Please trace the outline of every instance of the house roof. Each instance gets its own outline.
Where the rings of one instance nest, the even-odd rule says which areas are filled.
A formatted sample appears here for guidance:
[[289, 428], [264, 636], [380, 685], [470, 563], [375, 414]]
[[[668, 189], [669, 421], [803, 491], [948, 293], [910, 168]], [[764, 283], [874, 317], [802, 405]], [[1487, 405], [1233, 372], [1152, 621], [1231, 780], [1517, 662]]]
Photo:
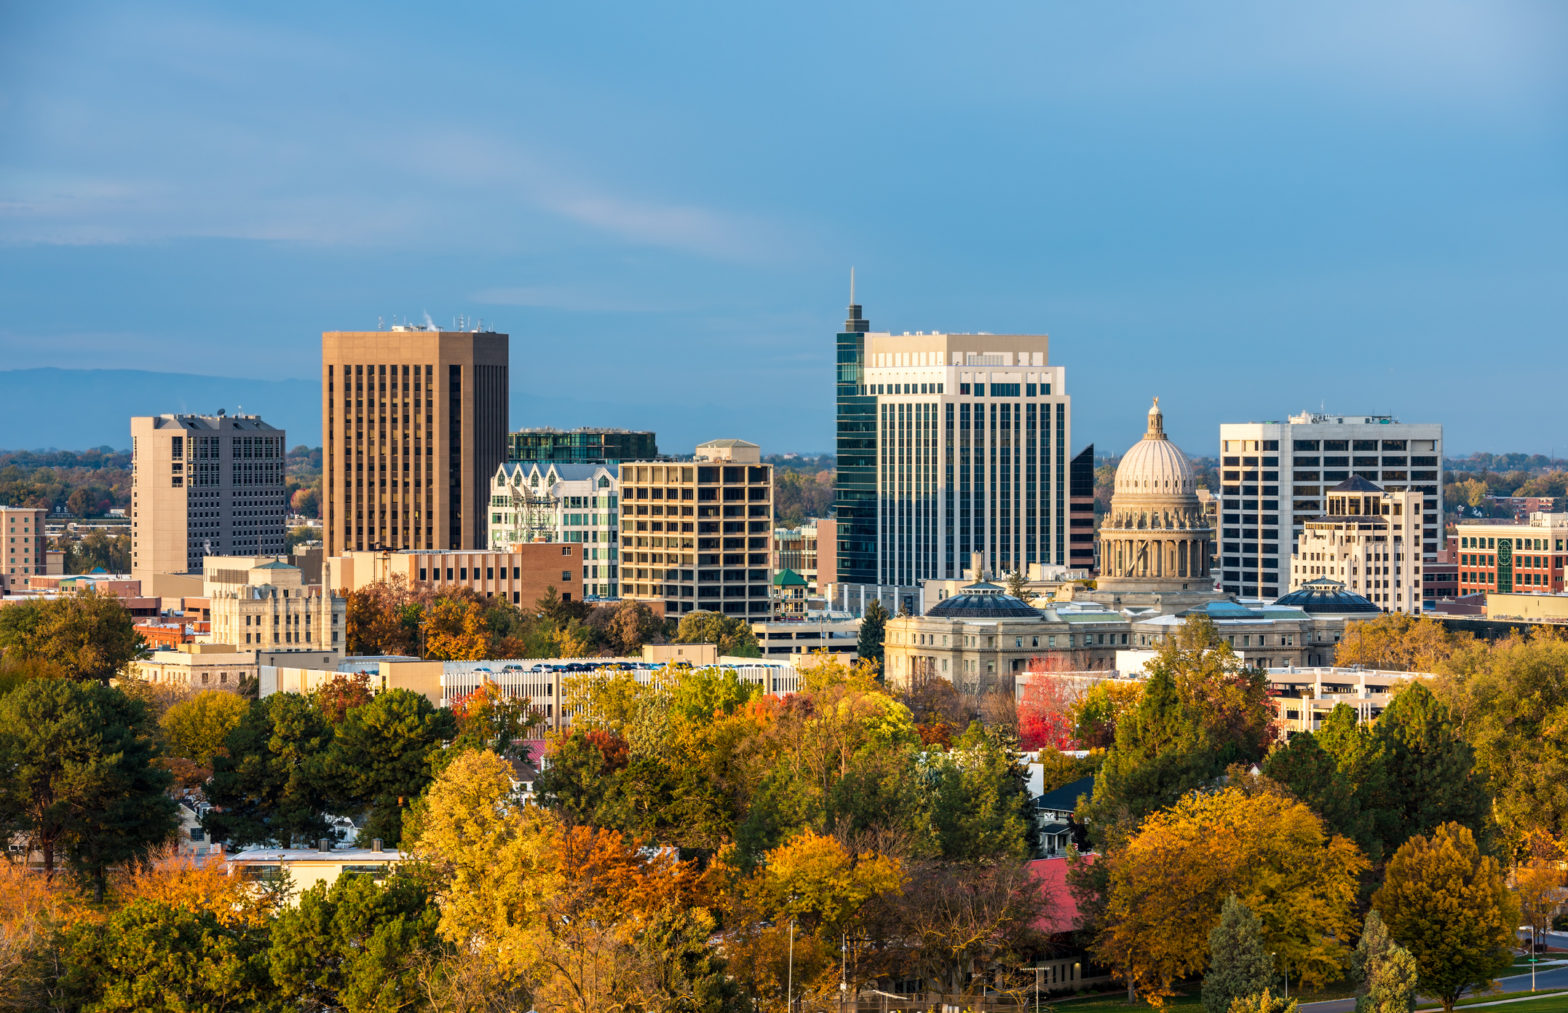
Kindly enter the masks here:
[[[1057, 934], [1075, 931], [1082, 926], [1076, 899], [1067, 884], [1068, 859], [1064, 857], [1034, 860], [1029, 863], [1030, 873], [1040, 885], [1044, 894], [1043, 915], [1034, 921], [1034, 928], [1046, 934]], [[1091, 865], [1097, 856], [1085, 853], [1080, 860]]]
[[1095, 780], [1093, 775], [1070, 783], [1038, 797], [1034, 800], [1034, 808], [1039, 809], [1047, 809], [1072, 812], [1076, 810], [1078, 797], [1093, 794]]

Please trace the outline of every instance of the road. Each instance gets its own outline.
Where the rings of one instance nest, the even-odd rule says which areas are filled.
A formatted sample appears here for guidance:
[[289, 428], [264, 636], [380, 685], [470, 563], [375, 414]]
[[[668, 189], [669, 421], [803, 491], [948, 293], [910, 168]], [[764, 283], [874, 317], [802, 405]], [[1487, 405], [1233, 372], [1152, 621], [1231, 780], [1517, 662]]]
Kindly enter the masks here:
[[[1568, 962], [1559, 962], [1562, 955], [1554, 955], [1549, 958], [1555, 962], [1549, 966], [1538, 966], [1535, 977], [1536, 989], [1540, 991], [1553, 990], [1568, 990]], [[1340, 999], [1300, 1004], [1300, 1013], [1351, 1013], [1356, 1005], [1354, 999]], [[1499, 991], [1491, 994], [1501, 998], [1508, 993], [1530, 992], [1531, 986], [1531, 976], [1528, 971], [1521, 975], [1516, 974], [1498, 979]], [[1554, 947], [1568, 947], [1568, 933], [1551, 933], [1545, 941]]]

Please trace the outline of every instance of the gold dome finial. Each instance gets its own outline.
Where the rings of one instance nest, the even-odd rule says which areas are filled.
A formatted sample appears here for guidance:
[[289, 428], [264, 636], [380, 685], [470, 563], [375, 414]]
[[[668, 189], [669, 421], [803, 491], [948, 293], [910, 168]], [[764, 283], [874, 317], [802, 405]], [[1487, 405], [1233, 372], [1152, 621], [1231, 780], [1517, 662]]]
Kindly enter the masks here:
[[1153, 404], [1148, 414], [1148, 428], [1145, 435], [1145, 439], [1167, 439], [1163, 427], [1163, 414], [1159, 406], [1159, 396], [1154, 396]]

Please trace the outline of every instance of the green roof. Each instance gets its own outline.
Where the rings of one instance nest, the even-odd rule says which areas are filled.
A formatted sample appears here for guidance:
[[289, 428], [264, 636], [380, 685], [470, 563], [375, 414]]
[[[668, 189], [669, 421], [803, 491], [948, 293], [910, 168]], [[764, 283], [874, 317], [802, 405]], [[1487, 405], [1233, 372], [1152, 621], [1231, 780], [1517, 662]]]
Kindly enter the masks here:
[[775, 576], [773, 582], [775, 586], [805, 586], [807, 582], [797, 573], [791, 569], [786, 568], [778, 572]]
[[262, 564], [260, 564], [255, 568], [262, 569], [298, 569], [291, 564], [279, 561], [274, 561]]

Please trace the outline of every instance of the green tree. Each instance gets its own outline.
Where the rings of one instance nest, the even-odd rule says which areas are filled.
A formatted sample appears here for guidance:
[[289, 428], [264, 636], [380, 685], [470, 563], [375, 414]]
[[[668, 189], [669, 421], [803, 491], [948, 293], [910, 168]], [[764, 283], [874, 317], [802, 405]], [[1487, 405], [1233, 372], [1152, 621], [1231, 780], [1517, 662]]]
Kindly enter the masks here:
[[89, 1013], [184, 1013], [231, 1010], [279, 1011], [293, 1008], [276, 993], [267, 975], [265, 929], [239, 920], [224, 920], [209, 911], [142, 900], [133, 901], [100, 924], [85, 919], [66, 932], [66, 971], [61, 985], [67, 1007]]
[[1227, 1013], [1235, 999], [1264, 992], [1274, 984], [1276, 977], [1271, 956], [1266, 952], [1262, 939], [1262, 927], [1256, 915], [1232, 893], [1226, 896], [1218, 924], [1208, 933], [1210, 964], [1202, 984], [1202, 1001], [1206, 1013]]
[[862, 659], [874, 662], [881, 672], [884, 662], [884, 644], [886, 623], [890, 617], [888, 612], [879, 599], [874, 599], [864, 611], [859, 629], [857, 645], [857, 655]]
[[243, 719], [250, 709], [250, 702], [235, 694], [222, 691], [205, 691], [173, 704], [159, 719], [167, 755], [187, 759], [205, 768], [210, 768], [217, 754], [224, 749], [227, 736]]
[[1419, 972], [1422, 990], [1440, 1000], [1448, 1012], [1467, 989], [1485, 987], [1494, 975], [1510, 966], [1519, 911], [1495, 859], [1481, 853], [1469, 828], [1452, 822], [1439, 825], [1430, 838], [1419, 834], [1406, 841], [1390, 859], [1383, 884], [1372, 901], [1387, 923], [1389, 934], [1412, 954]]
[[651, 609], [645, 603], [628, 599], [619, 603], [610, 615], [607, 625], [607, 633], [617, 653], [627, 657], [638, 653], [642, 646], [652, 641], [658, 636], [661, 624]]
[[66, 680], [39, 679], [28, 682], [0, 698], [0, 810], [0, 838], [18, 834], [42, 854], [46, 872], [52, 877], [59, 849], [74, 872], [92, 884], [96, 896], [101, 898], [108, 867], [146, 855], [151, 847], [166, 840], [175, 829], [174, 803], [164, 794], [172, 779], [155, 764], [154, 728], [144, 705], [109, 687]]
[[1298, 1008], [1298, 1001], [1273, 996], [1268, 988], [1260, 992], [1252, 995], [1236, 997], [1231, 1003], [1228, 1013], [1295, 1013]]
[[1457, 652], [1432, 689], [1448, 708], [1458, 731], [1475, 750], [1476, 766], [1487, 778], [1497, 820], [1514, 849], [1533, 830], [1543, 830], [1557, 838], [1568, 832], [1568, 677], [1568, 639], [1558, 636], [1511, 637], [1503, 642]]
[[1383, 843], [1391, 836], [1390, 823], [1395, 804], [1391, 792], [1384, 745], [1369, 725], [1359, 723], [1355, 710], [1340, 702], [1331, 711], [1313, 737], [1333, 761], [1340, 781], [1351, 789], [1355, 806], [1365, 817], [1366, 823], [1362, 830], [1367, 836], [1364, 849], [1370, 861], [1377, 867], [1391, 851]]
[[19, 660], [44, 660], [57, 664], [68, 677], [105, 683], [124, 670], [130, 661], [145, 656], [146, 649], [132, 624], [131, 616], [113, 594], [84, 590], [72, 595], [49, 601], [22, 602], [0, 609], [0, 649]]
[[1320, 815], [1333, 831], [1354, 840], [1364, 852], [1375, 856], [1372, 816], [1363, 809], [1354, 784], [1342, 776], [1333, 756], [1325, 751], [1311, 732], [1301, 732], [1273, 750], [1261, 767], [1263, 775], [1283, 785]]
[[1411, 953], [1392, 940], [1377, 910], [1368, 913], [1358, 945], [1352, 956], [1351, 975], [1357, 986], [1356, 1013], [1409, 1013], [1415, 999], [1417, 984], [1417, 966]]
[[552, 810], [568, 823], [602, 823], [606, 818], [604, 807], [615, 786], [612, 778], [626, 765], [625, 743], [614, 732], [574, 730], [557, 742], [550, 755], [550, 762], [535, 781], [534, 787], [540, 804]]
[[976, 741], [929, 760], [928, 777], [934, 782], [931, 814], [934, 835], [942, 858], [953, 861], [976, 862], [1026, 858], [1034, 850], [1032, 810], [1021, 768], [1013, 761], [1013, 754], [991, 732], [977, 734]]
[[348, 808], [370, 808], [370, 816], [360, 834], [396, 845], [402, 838], [402, 810], [425, 790], [433, 775], [432, 760], [446, 742], [456, 736], [456, 722], [449, 708], [435, 708], [425, 696], [405, 689], [392, 689], [376, 695], [370, 702], [350, 710], [337, 730], [325, 763], [335, 802]]
[[1008, 573], [1005, 578], [1005, 588], [1008, 595], [1025, 600], [1027, 595], [1028, 579], [1021, 570], [1015, 570]]
[[343, 1010], [349, 1013], [388, 1013], [422, 1005], [419, 972], [429, 959], [444, 949], [436, 933], [440, 917], [428, 881], [400, 871], [379, 883], [369, 876], [344, 874], [329, 886], [321, 882], [301, 896], [297, 905], [278, 917], [271, 931], [269, 962], [274, 986], [304, 1010]]
[[324, 816], [330, 796], [324, 760], [333, 742], [333, 728], [307, 697], [292, 693], [277, 693], [255, 702], [227, 738], [224, 752], [215, 756], [213, 776], [205, 793], [215, 807], [203, 821], [215, 840], [241, 845], [274, 841], [288, 848], [298, 841], [311, 842], [325, 835], [328, 828]]
[[1483, 780], [1475, 770], [1473, 750], [1457, 734], [1445, 706], [1421, 683], [1416, 681], [1395, 696], [1372, 730], [1383, 752], [1392, 804], [1381, 811], [1388, 823], [1382, 838], [1389, 853], [1414, 835], [1431, 833], [1439, 824], [1451, 821], [1461, 823], [1486, 840], [1491, 802]]
[[679, 643], [716, 643], [720, 656], [757, 657], [761, 655], [756, 638], [749, 625], [743, 618], [723, 615], [712, 611], [699, 610], [683, 614], [678, 625], [675, 640]]

